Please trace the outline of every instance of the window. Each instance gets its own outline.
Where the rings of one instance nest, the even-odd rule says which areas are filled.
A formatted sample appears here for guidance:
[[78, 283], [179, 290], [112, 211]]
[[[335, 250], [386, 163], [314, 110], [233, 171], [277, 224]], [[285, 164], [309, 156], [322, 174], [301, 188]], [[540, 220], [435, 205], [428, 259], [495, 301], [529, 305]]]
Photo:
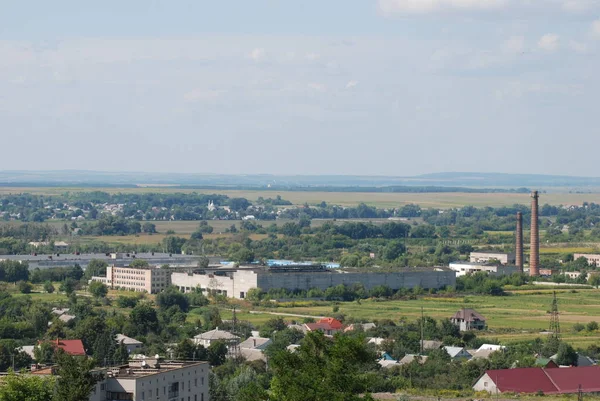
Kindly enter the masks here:
[[484, 387], [488, 387], [488, 382], [484, 382]]

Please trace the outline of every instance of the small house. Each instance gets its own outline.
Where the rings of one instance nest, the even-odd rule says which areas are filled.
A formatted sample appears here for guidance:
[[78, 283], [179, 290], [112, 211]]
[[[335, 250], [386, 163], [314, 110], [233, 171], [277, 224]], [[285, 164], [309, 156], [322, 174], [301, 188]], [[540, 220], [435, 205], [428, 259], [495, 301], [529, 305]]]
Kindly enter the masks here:
[[450, 319], [452, 323], [459, 327], [460, 331], [480, 330], [484, 330], [486, 327], [486, 321], [484, 317], [473, 309], [463, 308], [454, 314]]

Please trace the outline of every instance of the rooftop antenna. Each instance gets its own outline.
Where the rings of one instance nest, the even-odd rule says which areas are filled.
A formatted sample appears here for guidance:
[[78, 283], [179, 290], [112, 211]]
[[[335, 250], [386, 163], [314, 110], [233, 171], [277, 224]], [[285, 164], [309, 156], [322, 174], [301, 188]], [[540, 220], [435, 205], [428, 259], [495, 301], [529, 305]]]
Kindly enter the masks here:
[[553, 290], [553, 297], [551, 313], [550, 329], [548, 330], [552, 333], [551, 335], [556, 339], [560, 339], [560, 330], [559, 315], [556, 294]]

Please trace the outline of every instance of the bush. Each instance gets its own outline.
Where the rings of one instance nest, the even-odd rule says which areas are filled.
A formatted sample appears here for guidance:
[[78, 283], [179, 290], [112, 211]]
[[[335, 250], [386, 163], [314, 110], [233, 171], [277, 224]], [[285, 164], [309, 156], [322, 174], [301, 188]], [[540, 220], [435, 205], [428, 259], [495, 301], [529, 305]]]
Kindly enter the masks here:
[[580, 323], [576, 323], [572, 326], [572, 330], [577, 333], [583, 331], [585, 328], [586, 327], [582, 324]]
[[24, 294], [28, 294], [32, 292], [33, 286], [29, 282], [21, 281], [18, 284], [18, 288], [20, 292]]
[[594, 331], [598, 330], [599, 326], [597, 322], [593, 321], [590, 321], [586, 326], [586, 330], [591, 332]]
[[55, 287], [53, 286], [52, 282], [48, 281], [46, 281], [43, 286], [44, 291], [45, 291], [48, 293], [52, 293], [55, 291]]

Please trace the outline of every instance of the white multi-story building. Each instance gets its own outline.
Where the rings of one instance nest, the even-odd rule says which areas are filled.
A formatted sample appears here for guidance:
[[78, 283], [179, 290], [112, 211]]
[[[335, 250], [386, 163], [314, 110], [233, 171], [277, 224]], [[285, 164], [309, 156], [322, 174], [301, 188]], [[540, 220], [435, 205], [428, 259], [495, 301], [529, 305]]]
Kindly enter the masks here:
[[157, 267], [136, 268], [134, 267], [118, 267], [114, 266], [107, 266], [106, 277], [93, 276], [90, 281], [98, 281], [103, 283], [112, 288], [130, 289], [139, 292], [158, 293], [170, 285], [171, 271]]
[[164, 362], [157, 360], [149, 360], [145, 361], [132, 361], [127, 365], [106, 370], [102, 381], [97, 383], [88, 401], [108, 401], [119, 400], [142, 401], [209, 401], [209, 372], [210, 368], [208, 362]]
[[573, 256], [574, 260], [576, 260], [582, 257], [586, 259], [589, 265], [593, 266], [600, 267], [600, 254], [581, 254], [575, 253]]
[[454, 270], [456, 272], [456, 276], [459, 277], [469, 274], [480, 272], [486, 272], [491, 275], [509, 275], [515, 273], [519, 271], [516, 266], [494, 265], [488, 265], [484, 263], [480, 263], [464, 262], [454, 262], [449, 264], [450, 269]]
[[491, 260], [496, 260], [504, 265], [513, 264], [515, 263], [515, 253], [507, 253], [485, 252], [471, 252], [469, 258], [470, 258], [470, 262], [475, 263], [487, 263]]

